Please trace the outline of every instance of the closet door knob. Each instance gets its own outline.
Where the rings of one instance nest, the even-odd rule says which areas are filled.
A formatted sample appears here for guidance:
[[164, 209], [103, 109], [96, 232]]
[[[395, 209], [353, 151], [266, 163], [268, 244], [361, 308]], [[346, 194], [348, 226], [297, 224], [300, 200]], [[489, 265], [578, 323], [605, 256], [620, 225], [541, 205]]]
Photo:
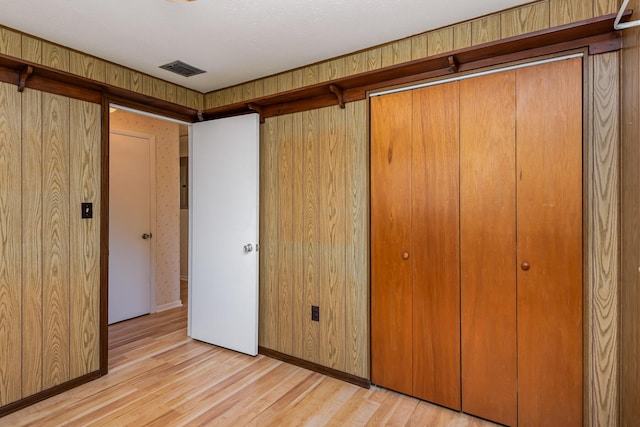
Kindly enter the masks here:
[[526, 261], [521, 264], [521, 269], [524, 271], [526, 271], [530, 269], [530, 264]]
[[409, 254], [408, 252], [404, 252], [402, 255], [402, 257], [404, 260], [408, 260], [409, 258]]

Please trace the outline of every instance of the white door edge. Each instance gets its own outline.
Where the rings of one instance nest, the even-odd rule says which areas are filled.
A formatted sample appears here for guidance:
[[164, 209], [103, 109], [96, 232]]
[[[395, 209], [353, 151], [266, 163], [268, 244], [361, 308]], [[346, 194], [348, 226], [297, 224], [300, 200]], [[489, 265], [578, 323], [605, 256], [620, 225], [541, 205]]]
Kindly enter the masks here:
[[156, 278], [156, 252], [157, 248], [156, 241], [156, 218], [157, 220], [156, 205], [156, 143], [154, 135], [146, 134], [128, 130], [119, 129], [111, 127], [109, 133], [145, 139], [149, 139], [149, 147], [150, 191], [149, 199], [150, 219], [150, 233], [154, 236], [150, 240], [150, 263], [149, 267], [150, 275], [150, 289], [149, 302], [150, 314], [157, 313], [156, 294], [157, 281]]

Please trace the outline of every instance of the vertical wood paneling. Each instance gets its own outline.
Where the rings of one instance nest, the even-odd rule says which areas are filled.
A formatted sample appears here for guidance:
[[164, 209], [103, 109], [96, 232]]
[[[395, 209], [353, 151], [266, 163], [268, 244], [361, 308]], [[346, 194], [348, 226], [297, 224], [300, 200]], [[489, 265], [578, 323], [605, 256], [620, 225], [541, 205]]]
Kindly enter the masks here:
[[385, 67], [402, 63], [407, 62], [411, 60], [411, 39], [405, 39], [384, 45], [381, 49], [382, 53], [382, 67]]
[[320, 273], [321, 269], [320, 258], [319, 198], [320, 188], [318, 184], [320, 177], [320, 169], [319, 132], [321, 128], [319, 110], [303, 112], [303, 143], [304, 167], [303, 212], [304, 240], [303, 244], [304, 292], [304, 304], [303, 311], [307, 311], [303, 318], [303, 351], [304, 359], [316, 363], [320, 362], [319, 352], [320, 338], [320, 328], [318, 322], [311, 321], [311, 306], [320, 304]]
[[52, 44], [47, 42], [43, 42], [42, 49], [42, 64], [62, 71], [69, 71], [70, 54], [69, 50], [60, 46]]
[[26, 89], [23, 94], [22, 133], [23, 143], [22, 183], [23, 259], [23, 311], [22, 348], [22, 393], [24, 398], [43, 390], [43, 374], [42, 365], [43, 349], [42, 345], [43, 329], [43, 307], [42, 294], [43, 290], [42, 275], [43, 271], [42, 234], [43, 229], [42, 202], [43, 197], [42, 186], [43, 162], [42, 131], [42, 92]]
[[168, 102], [177, 103], [177, 85], [167, 82], [166, 85], [166, 99]]
[[21, 46], [22, 41], [20, 33], [11, 30], [6, 28], [0, 28], [0, 54], [2, 54], [16, 57], [20, 58], [22, 49]]
[[320, 110], [321, 135], [320, 140], [320, 207], [319, 211], [320, 229], [320, 260], [321, 264], [320, 277], [320, 364], [342, 371], [345, 367], [345, 216], [345, 132], [345, 117], [344, 110], [337, 107], [328, 107]]
[[[640, 153], [640, 72], [640, 27], [623, 31], [623, 47], [621, 61], [621, 103], [622, 107], [621, 134], [621, 249], [620, 310], [621, 314], [620, 337], [620, 403], [621, 409], [620, 426], [633, 425], [640, 417], [640, 365], [637, 358], [640, 353], [640, 269], [640, 206]], [[640, 1], [634, 0], [628, 5], [635, 10], [640, 6]]]
[[346, 371], [360, 377], [367, 378], [369, 374], [368, 352], [369, 348], [368, 337], [368, 272], [369, 246], [368, 238], [369, 222], [368, 199], [369, 165], [367, 129], [367, 102], [365, 100], [346, 104], [346, 158], [345, 162], [346, 172], [345, 184], [346, 196], [346, 298], [346, 315], [345, 319], [346, 329], [345, 345], [346, 357]]
[[304, 197], [304, 113], [295, 113], [292, 118], [293, 125], [292, 146], [293, 155], [292, 186], [292, 199], [293, 245], [292, 284], [293, 292], [292, 322], [293, 344], [292, 355], [299, 358], [304, 358], [304, 321], [310, 314], [310, 310], [305, 306], [304, 281], [304, 207], [303, 203]]
[[[617, 13], [621, 4], [621, 1], [611, 0], [593, 0], [594, 4], [593, 6], [594, 10], [594, 17], [613, 13]], [[638, 10], [632, 5], [627, 8], [631, 8], [635, 11]]]
[[131, 89], [131, 81], [129, 71], [123, 67], [112, 63], [106, 63], [106, 83], [117, 87], [129, 90]]
[[22, 59], [36, 63], [41, 63], [42, 59], [42, 43], [40, 40], [30, 37], [26, 35], [22, 35]]
[[366, 51], [367, 59], [367, 63], [366, 70], [369, 71], [375, 70], [381, 68], [382, 60], [382, 49], [379, 47]]
[[[278, 343], [276, 348], [281, 352], [291, 354], [293, 350], [293, 330], [292, 326], [293, 318], [293, 274], [292, 270], [293, 258], [293, 210], [294, 206], [293, 193], [293, 119], [291, 115], [277, 117], [277, 135], [278, 153], [277, 162], [278, 214], [277, 218], [278, 224], [278, 273], [277, 277], [278, 297]], [[289, 80], [287, 84], [292, 84]]]
[[43, 300], [44, 316], [43, 359], [44, 389], [63, 383], [69, 379], [69, 242], [69, 98], [43, 93], [43, 99], [43, 212], [43, 253], [45, 253], [43, 271]]
[[266, 96], [274, 94], [278, 92], [278, 77], [276, 76], [272, 76], [267, 78], [264, 80], [264, 95]]
[[501, 32], [500, 28], [501, 28], [500, 16], [496, 15], [491, 15], [489, 16], [475, 20], [471, 22], [472, 34], [472, 45], [477, 45], [494, 41], [500, 39]]
[[19, 373], [21, 369], [21, 301], [22, 297], [21, 286], [22, 281], [21, 266], [22, 261], [21, 244], [21, 175], [20, 171], [21, 159], [20, 134], [21, 112], [21, 97], [14, 85], [0, 83], [0, 407], [21, 398], [21, 381]]
[[507, 38], [540, 30], [545, 29], [549, 27], [549, 1], [542, 2], [511, 10], [501, 15], [501, 24], [502, 38]]
[[365, 71], [367, 66], [367, 56], [365, 52], [361, 52], [354, 54], [350, 55], [345, 58], [346, 65], [346, 75], [353, 75], [361, 73]]
[[618, 281], [619, 277], [619, 148], [618, 106], [619, 102], [618, 52], [605, 54], [589, 57], [593, 68], [593, 121], [591, 130], [593, 149], [593, 203], [592, 207], [593, 225], [592, 235], [593, 251], [591, 263], [593, 270], [591, 287], [592, 291], [594, 364], [592, 368], [594, 385], [592, 400], [595, 417], [593, 425], [617, 426], [619, 405], [617, 385], [618, 371], [618, 360], [616, 356], [619, 339], [618, 327], [619, 305]]
[[259, 314], [260, 318], [259, 339], [260, 345], [272, 349], [278, 348], [278, 334], [279, 330], [278, 319], [278, 228], [279, 203], [278, 182], [278, 155], [277, 118], [269, 118], [261, 127], [261, 147], [260, 152], [261, 162], [260, 171], [261, 175], [260, 180], [260, 208], [261, 212], [260, 219], [260, 238], [261, 242], [260, 253], [260, 307]]
[[346, 67], [345, 62], [345, 58], [339, 58], [334, 60], [322, 63], [319, 66], [319, 82], [327, 81], [339, 78], [344, 76]]
[[454, 49], [456, 50], [466, 48], [472, 46], [472, 26], [471, 22], [467, 22], [454, 26]]
[[187, 89], [179, 85], [176, 89], [176, 102], [180, 105], [187, 105]]
[[106, 78], [106, 64], [103, 60], [90, 56], [74, 51], [70, 51], [70, 72], [78, 75], [87, 78], [101, 82], [105, 82]]
[[162, 80], [155, 78], [151, 79], [152, 83], [151, 96], [158, 99], [166, 100], [166, 82]]
[[452, 27], [446, 28], [428, 33], [428, 56], [431, 56], [453, 50], [454, 42], [453, 38], [454, 32]]
[[133, 71], [129, 69], [125, 69], [124, 73], [126, 77], [129, 81], [129, 90], [139, 93], [143, 93], [143, 74], [138, 72]]
[[[71, 131], [70, 164], [70, 257], [71, 261], [70, 280], [70, 374], [73, 379], [99, 369], [99, 323], [100, 271], [99, 267], [100, 225], [100, 166], [101, 106], [77, 100], [70, 100], [70, 127]], [[93, 202], [94, 217], [90, 219], [82, 219], [79, 212], [81, 202]]]
[[568, 24], [574, 22], [591, 18], [593, 15], [593, 0], [550, 0], [550, 23], [551, 27]]
[[197, 110], [201, 110], [203, 107], [203, 97], [202, 93], [199, 92], [194, 90], [187, 89], [187, 101], [186, 106]]
[[426, 34], [421, 34], [411, 38], [411, 59], [414, 60], [421, 59], [427, 57], [428, 53], [428, 38]]

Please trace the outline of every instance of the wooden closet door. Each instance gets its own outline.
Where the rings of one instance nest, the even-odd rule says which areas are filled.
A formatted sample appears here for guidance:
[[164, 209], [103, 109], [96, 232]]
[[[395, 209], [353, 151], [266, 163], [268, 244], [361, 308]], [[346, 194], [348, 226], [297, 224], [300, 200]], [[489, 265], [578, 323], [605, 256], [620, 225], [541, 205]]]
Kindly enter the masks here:
[[411, 118], [412, 92], [402, 92], [395, 94], [371, 98], [371, 280], [371, 362], [373, 383], [408, 394], [412, 394], [412, 296], [410, 260], [404, 258], [410, 256], [411, 222]]
[[518, 321], [518, 426], [538, 426], [543, 425], [582, 426], [582, 142], [582, 59], [571, 59], [517, 70], [517, 139], [518, 179], [517, 184], [518, 292], [517, 299]]
[[461, 187], [460, 196], [462, 328], [462, 411], [504, 424], [513, 426], [517, 424], [516, 339], [516, 236], [515, 81], [515, 71], [511, 71], [460, 81], [460, 124]]
[[459, 259], [459, 139], [458, 82], [427, 87], [413, 92], [413, 136], [411, 209], [412, 213], [412, 245], [411, 258], [413, 290], [413, 395], [418, 397], [456, 410], [460, 410], [460, 282]]

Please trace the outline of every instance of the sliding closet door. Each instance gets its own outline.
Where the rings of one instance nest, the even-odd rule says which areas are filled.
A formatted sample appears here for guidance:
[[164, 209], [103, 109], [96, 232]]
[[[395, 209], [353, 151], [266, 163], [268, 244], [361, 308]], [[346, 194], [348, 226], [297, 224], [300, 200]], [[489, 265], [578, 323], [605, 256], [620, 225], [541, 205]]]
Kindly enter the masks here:
[[559, 426], [582, 426], [582, 171], [582, 59], [573, 59], [517, 70], [517, 165], [518, 283], [518, 417], [520, 426], [541, 426], [552, 420]]
[[411, 148], [412, 135], [411, 116], [412, 92], [404, 92], [390, 95], [371, 98], [371, 260], [372, 264], [371, 301], [371, 347], [372, 381], [376, 384], [408, 394], [412, 394], [412, 310], [411, 257]]
[[455, 409], [460, 409], [460, 284], [459, 261], [459, 140], [458, 83], [449, 83], [413, 91], [413, 150], [411, 160], [411, 230], [412, 250], [411, 256], [413, 296], [413, 396]]
[[462, 326], [462, 410], [506, 425], [517, 425], [516, 342], [516, 239], [515, 70], [461, 81], [460, 120], [461, 189], [460, 195]]

